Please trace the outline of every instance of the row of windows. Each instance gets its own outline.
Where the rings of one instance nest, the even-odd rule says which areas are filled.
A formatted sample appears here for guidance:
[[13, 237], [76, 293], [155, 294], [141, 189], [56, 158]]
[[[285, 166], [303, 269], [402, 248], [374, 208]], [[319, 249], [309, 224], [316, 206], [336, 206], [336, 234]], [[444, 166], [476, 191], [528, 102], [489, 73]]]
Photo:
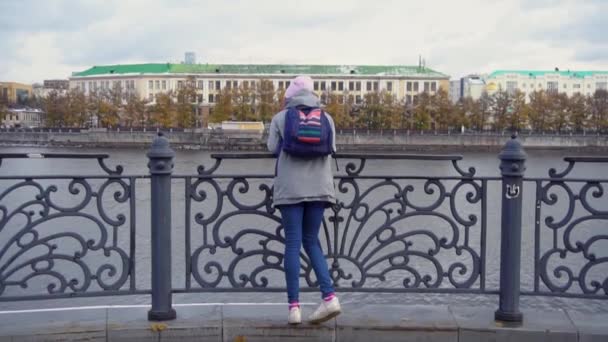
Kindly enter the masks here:
[[[548, 81], [547, 84], [547, 90], [552, 91], [557, 91], [559, 88], [559, 83], [556, 81]], [[517, 88], [518, 82], [514, 81], [506, 81], [506, 87], [507, 91], [515, 91]], [[608, 82], [596, 82], [595, 86], [597, 90], [598, 89], [608, 89]], [[522, 88], [527, 88], [529, 85], [529, 88], [534, 89], [536, 84], [532, 83], [528, 84], [526, 83], [522, 83]], [[582, 84], [573, 84], [572, 87], [574, 89], [580, 89]], [[563, 82], [562, 89], [568, 89], [568, 84]], [[544, 84], [540, 83], [539, 82], [537, 88], [542, 89]], [[591, 84], [587, 84], [587, 89], [591, 89]]]
[[135, 80], [123, 80], [125, 81], [118, 80], [112, 81], [111, 85], [109, 80], [103, 80], [99, 81], [77, 82], [77, 88], [84, 92], [85, 92], [88, 85], [88, 91], [104, 90], [108, 90], [116, 88], [131, 90], [135, 90]]
[[[379, 91], [379, 81], [369, 81], [365, 82], [359, 81], [315, 81], [313, 86], [315, 91], [324, 91], [328, 90], [335, 91], [343, 91], [347, 89], [350, 91], [362, 91], [362, 83], [365, 83], [365, 90], [369, 92], [374, 91]], [[221, 90], [222, 86], [226, 89], [235, 89], [239, 87], [239, 81], [235, 80], [208, 80], [208, 86], [209, 90]], [[419, 83], [423, 83], [423, 88], [425, 92], [432, 91], [437, 91], [437, 82], [416, 82], [408, 81], [406, 85], [407, 92], [419, 92]], [[151, 80], [147, 82], [149, 90], [167, 90], [167, 84], [165, 80]], [[277, 84], [278, 89], [287, 89], [290, 85], [290, 81], [278, 81]], [[246, 89], [254, 85], [257, 81], [242, 81], [241, 85]], [[392, 81], [387, 81], [385, 89], [391, 93], [394, 89]], [[199, 89], [203, 89], [204, 81], [199, 81], [194, 85]], [[184, 81], [178, 81], [177, 88], [180, 89], [183, 87]]]
[[9, 121], [40, 121], [40, 115], [38, 114], [25, 113], [23, 114], [8, 114], [5, 118]]

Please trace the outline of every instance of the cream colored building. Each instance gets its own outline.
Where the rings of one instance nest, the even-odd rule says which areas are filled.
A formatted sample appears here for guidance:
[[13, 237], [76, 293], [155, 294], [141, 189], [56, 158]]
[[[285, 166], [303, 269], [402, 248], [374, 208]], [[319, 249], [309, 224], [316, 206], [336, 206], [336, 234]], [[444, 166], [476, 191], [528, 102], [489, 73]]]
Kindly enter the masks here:
[[3, 101], [10, 104], [19, 104], [23, 102], [28, 98], [32, 96], [32, 85], [19, 83], [15, 82], [0, 82], [0, 102]]
[[507, 91], [513, 91], [518, 90], [528, 95], [534, 91], [542, 90], [552, 92], [566, 93], [569, 96], [579, 93], [586, 96], [593, 95], [595, 91], [601, 89], [608, 90], [608, 71], [561, 71], [557, 70], [551, 71], [519, 70], [497, 70], [490, 74], [486, 80], [486, 90], [490, 95], [500, 90]]
[[298, 75], [308, 75], [313, 77], [316, 93], [331, 92], [344, 95], [343, 100], [350, 98], [354, 103], [361, 103], [366, 93], [384, 90], [393, 94], [399, 99], [411, 103], [416, 101], [418, 95], [423, 92], [435, 93], [442, 87], [447, 93], [449, 85], [449, 76], [422, 66], [349, 66], [327, 65], [222, 65], [200, 64], [165, 64], [148, 64], [95, 66], [87, 70], [75, 73], [69, 78], [70, 88], [77, 88], [88, 94], [95, 91], [104, 91], [119, 87], [126, 93], [135, 93], [141, 98], [154, 102], [155, 96], [160, 93], [179, 90], [189, 79], [194, 80], [197, 91], [197, 103], [202, 106], [213, 106], [221, 89], [239, 87], [246, 87], [264, 80], [272, 81], [275, 90], [286, 89], [293, 78]]

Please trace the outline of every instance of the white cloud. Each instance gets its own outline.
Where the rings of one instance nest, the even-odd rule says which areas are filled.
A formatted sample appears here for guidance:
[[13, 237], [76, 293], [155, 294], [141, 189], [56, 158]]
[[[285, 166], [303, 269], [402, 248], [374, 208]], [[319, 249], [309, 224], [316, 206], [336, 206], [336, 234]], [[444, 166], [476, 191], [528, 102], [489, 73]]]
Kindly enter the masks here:
[[592, 0], [509, 0], [499, 1], [465, 0], [386, 1], [338, 0], [281, 1], [269, 0], [254, 1], [234, 0], [220, 1], [71, 0], [30, 2], [3, 2], [0, 6], [0, 50], [8, 52], [0, 63], [0, 78], [34, 83], [46, 78], [67, 77], [70, 73], [95, 65], [120, 63], [181, 61], [184, 51], [196, 51], [199, 62], [222, 63], [386, 64], [416, 64], [420, 53], [426, 58], [428, 66], [456, 77], [466, 73], [512, 68], [549, 69], [554, 67], [588, 69], [608, 69], [606, 29], [599, 27], [608, 9], [602, 1]]

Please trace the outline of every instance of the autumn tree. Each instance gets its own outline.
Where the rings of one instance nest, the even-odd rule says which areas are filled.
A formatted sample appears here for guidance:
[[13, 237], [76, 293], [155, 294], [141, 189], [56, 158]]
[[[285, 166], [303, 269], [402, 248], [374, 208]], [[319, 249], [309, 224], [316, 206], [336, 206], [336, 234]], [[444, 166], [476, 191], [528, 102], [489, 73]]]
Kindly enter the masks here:
[[185, 82], [178, 90], [176, 95], [177, 101], [174, 107], [175, 113], [175, 120], [174, 120], [178, 127], [185, 128], [193, 127], [196, 122], [196, 96], [197, 98], [195, 78], [189, 77]]
[[278, 112], [279, 108], [277, 101], [275, 99], [275, 91], [274, 86], [272, 81], [261, 79], [255, 89], [256, 97], [258, 99], [257, 108], [258, 116], [261, 121], [265, 122], [269, 122], [272, 118], [275, 113]]
[[216, 123], [220, 123], [231, 119], [234, 112], [234, 109], [232, 97], [232, 90], [224, 88], [216, 95], [216, 103], [210, 115], [210, 122]]
[[572, 129], [576, 131], [582, 131], [586, 127], [587, 123], [587, 114], [586, 97], [579, 93], [576, 93], [569, 99], [568, 106], [569, 119], [568, 120]]
[[529, 94], [529, 119], [530, 125], [533, 130], [542, 131], [547, 130], [550, 124], [549, 101], [547, 94], [542, 90], [538, 91], [535, 91]]
[[506, 118], [507, 126], [512, 130], [521, 130], [526, 128], [527, 126], [529, 112], [529, 108], [526, 102], [526, 95], [522, 91], [516, 90], [510, 97], [510, 103]]
[[156, 94], [155, 103], [151, 110], [151, 118], [152, 124], [156, 126], [165, 128], [172, 127], [175, 121], [176, 117], [176, 110], [175, 105], [172, 98], [172, 92], [165, 93], [160, 93]]
[[139, 126], [144, 126], [147, 121], [147, 101], [141, 99], [137, 94], [133, 93], [129, 93], [126, 98], [125, 111], [124, 119], [125, 123], [128, 127]]
[[608, 128], [608, 90], [598, 89], [592, 96], [588, 98], [588, 109], [590, 114], [589, 123], [590, 128], [596, 131], [596, 132], [600, 132]]

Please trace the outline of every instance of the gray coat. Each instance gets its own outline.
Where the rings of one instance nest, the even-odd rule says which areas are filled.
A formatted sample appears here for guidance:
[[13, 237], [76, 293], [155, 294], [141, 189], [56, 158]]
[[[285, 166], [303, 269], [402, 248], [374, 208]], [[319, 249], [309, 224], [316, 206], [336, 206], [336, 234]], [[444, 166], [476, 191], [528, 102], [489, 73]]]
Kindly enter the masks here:
[[[336, 203], [332, 169], [332, 156], [321, 157], [312, 159], [295, 157], [281, 151], [278, 157], [277, 172], [274, 181], [274, 189], [273, 198], [275, 206], [311, 201], [322, 201], [332, 203]], [[270, 152], [277, 152], [284, 134], [285, 118], [287, 110], [283, 110], [274, 116], [271, 123], [267, 145]], [[287, 103], [287, 108], [303, 105], [310, 107], [320, 107], [319, 99], [316, 95], [306, 90], [302, 90], [294, 95]], [[333, 119], [327, 115], [332, 131], [332, 143], [334, 152], [336, 151], [335, 140], [335, 129]]]

